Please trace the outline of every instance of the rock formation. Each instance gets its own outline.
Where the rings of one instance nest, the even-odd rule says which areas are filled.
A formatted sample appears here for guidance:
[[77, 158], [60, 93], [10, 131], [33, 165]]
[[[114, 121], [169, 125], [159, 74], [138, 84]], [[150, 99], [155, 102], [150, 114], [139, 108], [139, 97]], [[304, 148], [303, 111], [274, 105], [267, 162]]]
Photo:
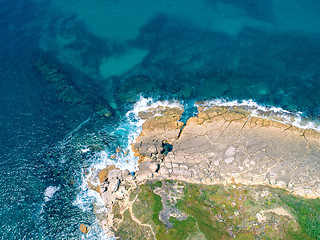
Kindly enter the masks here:
[[90, 230], [88, 226], [84, 224], [81, 224], [79, 227], [80, 231], [85, 234], [87, 234], [89, 231]]
[[139, 113], [140, 118], [145, 120], [142, 131], [132, 146], [135, 153], [139, 158], [139, 168], [133, 176], [127, 171], [113, 168], [109, 168], [100, 172], [100, 192], [108, 211], [108, 217], [105, 223], [105, 227], [113, 228], [112, 207], [117, 200], [121, 210], [130, 209], [129, 195], [138, 185], [143, 183], [147, 180], [180, 180], [185, 182], [211, 185], [218, 184], [228, 185], [232, 184], [263, 185], [285, 189], [296, 195], [311, 198], [320, 198], [320, 134], [313, 130], [305, 130], [273, 120], [250, 116], [252, 112], [240, 107], [209, 107], [204, 105], [198, 107], [198, 112], [197, 116], [189, 118], [185, 124], [179, 121], [183, 112], [181, 108], [167, 108], [162, 107]]
[[[189, 118], [186, 124], [182, 129], [183, 123], [177, 121], [183, 111], [173, 110], [181, 114], [172, 117], [172, 109], [164, 111], [162, 116], [150, 116], [143, 126], [143, 130], [134, 146], [141, 159], [149, 161], [140, 163], [139, 170], [136, 174], [138, 180], [151, 176], [156, 179], [171, 179], [182, 180], [195, 183], [214, 184], [225, 184], [238, 183], [252, 185], [268, 185], [285, 189], [303, 197], [315, 198], [320, 196], [320, 154], [319, 150], [320, 144], [320, 134], [313, 130], [303, 130], [290, 125], [267, 119], [256, 117], [251, 117], [250, 112], [240, 107], [214, 107], [208, 108], [201, 106], [197, 116]], [[163, 146], [164, 141], [172, 144], [172, 151], [164, 157], [155, 155], [164, 151]]]

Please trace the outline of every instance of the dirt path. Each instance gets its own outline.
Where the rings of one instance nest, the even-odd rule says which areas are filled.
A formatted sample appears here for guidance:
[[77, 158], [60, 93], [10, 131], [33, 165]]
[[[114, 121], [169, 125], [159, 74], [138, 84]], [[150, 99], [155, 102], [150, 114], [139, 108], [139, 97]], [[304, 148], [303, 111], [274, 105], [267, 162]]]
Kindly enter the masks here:
[[155, 239], [156, 239], [155, 234], [151, 225], [149, 224], [147, 224], [141, 223], [141, 221], [135, 217], [133, 212], [132, 207], [137, 198], [137, 195], [132, 202], [131, 201], [128, 207], [129, 211], [131, 215], [132, 220], [142, 226], [144, 226], [150, 228], [152, 234], [154, 238]]

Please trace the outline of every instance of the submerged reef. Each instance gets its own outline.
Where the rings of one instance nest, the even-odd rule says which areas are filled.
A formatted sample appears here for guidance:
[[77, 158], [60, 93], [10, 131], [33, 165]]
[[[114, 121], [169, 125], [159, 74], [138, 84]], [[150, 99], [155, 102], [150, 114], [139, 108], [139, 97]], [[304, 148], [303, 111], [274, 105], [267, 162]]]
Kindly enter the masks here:
[[130, 236], [134, 239], [227, 239], [231, 238], [244, 239], [319, 239], [320, 233], [319, 209], [320, 185], [319, 177], [320, 173], [320, 134], [314, 130], [300, 128], [281, 122], [281, 118], [272, 119], [253, 116], [249, 108], [237, 106], [232, 107], [210, 106], [205, 103], [198, 103], [198, 115], [191, 117], [184, 123], [179, 121], [184, 111], [181, 107], [158, 107], [139, 112], [140, 119], [144, 120], [141, 133], [131, 146], [140, 164], [135, 174], [130, 174], [128, 170], [121, 170], [109, 165], [99, 173], [99, 184], [92, 188], [100, 194], [105, 206], [96, 211], [102, 227], [110, 235], [126, 239]]
[[78, 87], [71, 80], [57, 65], [46, 62], [44, 58], [39, 58], [34, 61], [34, 66], [41, 74], [44, 79], [53, 85], [58, 95], [58, 100], [66, 103], [73, 104], [89, 104], [93, 106], [99, 116], [110, 117], [112, 114], [112, 110], [111, 106], [107, 102], [100, 99], [100, 102], [96, 101], [92, 96], [88, 96], [88, 91], [80, 91]]
[[54, 86], [59, 95], [59, 100], [69, 103], [73, 104], [82, 102], [86, 99], [85, 98], [82, 93], [78, 91], [75, 87], [70, 84], [68, 79], [65, 74], [62, 73], [55, 65], [46, 63], [43, 59], [39, 58], [33, 63], [36, 68], [48, 82], [52, 83]]

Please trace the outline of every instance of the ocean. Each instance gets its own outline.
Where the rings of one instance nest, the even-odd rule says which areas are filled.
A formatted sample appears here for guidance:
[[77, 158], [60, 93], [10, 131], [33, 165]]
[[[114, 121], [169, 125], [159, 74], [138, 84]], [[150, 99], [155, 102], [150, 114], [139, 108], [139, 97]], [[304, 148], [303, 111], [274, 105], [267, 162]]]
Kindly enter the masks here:
[[[160, 105], [184, 105], [185, 111], [182, 121], [196, 113], [196, 101], [208, 101], [214, 105], [246, 105], [253, 109], [253, 113], [266, 116], [281, 116], [282, 120], [303, 128], [313, 128], [319, 131], [320, 101], [320, 2], [316, 0], [183, 0], [138, 0], [134, 1], [124, 0], [16, 0], [8, 1], [0, 0], [0, 183], [0, 213], [1, 239], [107, 239], [97, 222], [94, 212], [103, 205], [98, 194], [88, 188], [87, 179], [95, 176], [95, 172], [110, 163], [134, 172], [137, 166], [137, 161], [130, 148], [130, 144], [139, 133], [142, 123], [136, 115], [139, 110]], [[90, 225], [91, 231], [85, 236], [79, 230], [81, 222]], [[128, 154], [118, 154], [116, 161], [109, 157], [117, 152], [117, 147], [128, 150]]]

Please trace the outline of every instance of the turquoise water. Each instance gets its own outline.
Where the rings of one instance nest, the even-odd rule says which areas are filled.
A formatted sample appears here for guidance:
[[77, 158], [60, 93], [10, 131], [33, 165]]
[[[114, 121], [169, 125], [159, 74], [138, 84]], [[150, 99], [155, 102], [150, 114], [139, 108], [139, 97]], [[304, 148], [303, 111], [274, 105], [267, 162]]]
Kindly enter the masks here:
[[[85, 238], [78, 230], [79, 223], [91, 224], [92, 229], [86, 238], [95, 239], [103, 238], [93, 212], [93, 202], [99, 205], [99, 199], [86, 189], [84, 174], [92, 165], [102, 166], [119, 145], [125, 148], [140, 128], [131, 111], [141, 95], [158, 99], [181, 99], [187, 106], [188, 114], [193, 114], [195, 101], [219, 99], [242, 101], [252, 99], [261, 105], [278, 107], [295, 113], [300, 112], [314, 122], [318, 121], [320, 110], [320, 2], [315, 0], [304, 1], [272, 0], [183, 0], [160, 1], [142, 0], [131, 1], [127, 0], [63, 0], [14, 0], [9, 2], [0, 0], [0, 148], [0, 183], [0, 197], [2, 205], [0, 213], [1, 239], [74, 239]], [[133, 171], [135, 160], [130, 154], [126, 157], [120, 155], [118, 164]], [[113, 115], [107, 118], [103, 115], [105, 110]], [[143, 107], [143, 99], [136, 107]], [[51, 66], [51, 72], [42, 66]], [[60, 74], [53, 73], [52, 68]]]

